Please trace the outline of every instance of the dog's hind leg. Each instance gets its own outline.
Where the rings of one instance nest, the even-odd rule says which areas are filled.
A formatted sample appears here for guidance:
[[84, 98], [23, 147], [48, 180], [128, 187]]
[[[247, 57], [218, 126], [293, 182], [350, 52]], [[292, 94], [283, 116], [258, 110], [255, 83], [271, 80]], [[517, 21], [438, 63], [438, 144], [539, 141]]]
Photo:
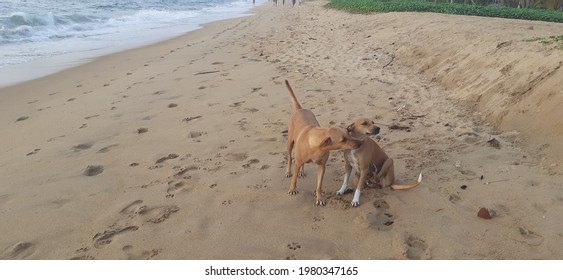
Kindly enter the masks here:
[[381, 170], [378, 172], [377, 177], [382, 187], [387, 187], [391, 186], [394, 182], [395, 179], [394, 174], [394, 162], [392, 158], [388, 158], [384, 163], [382, 166]]

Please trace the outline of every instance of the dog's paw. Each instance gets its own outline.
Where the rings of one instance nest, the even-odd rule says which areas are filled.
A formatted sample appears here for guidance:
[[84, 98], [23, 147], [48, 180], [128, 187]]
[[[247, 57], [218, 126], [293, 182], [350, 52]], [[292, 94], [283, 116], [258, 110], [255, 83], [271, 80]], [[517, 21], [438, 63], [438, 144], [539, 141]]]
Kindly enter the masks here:
[[298, 178], [302, 178], [306, 177], [306, 174], [302, 171], [301, 170], [298, 174]]
[[298, 194], [298, 191], [296, 190], [292, 190], [288, 191], [288, 194], [290, 195], [294, 195]]
[[353, 192], [353, 190], [349, 188], [348, 188], [344, 190], [338, 190], [336, 193], [336, 195], [343, 195], [347, 193]]
[[318, 206], [325, 206], [326, 204], [326, 202], [322, 199], [317, 199], [315, 205]]
[[352, 207], [358, 207], [360, 204], [360, 202], [358, 201], [352, 201], [351, 204]]
[[285, 175], [286, 178], [288, 178], [292, 177], [292, 174], [288, 172], [286, 172]]

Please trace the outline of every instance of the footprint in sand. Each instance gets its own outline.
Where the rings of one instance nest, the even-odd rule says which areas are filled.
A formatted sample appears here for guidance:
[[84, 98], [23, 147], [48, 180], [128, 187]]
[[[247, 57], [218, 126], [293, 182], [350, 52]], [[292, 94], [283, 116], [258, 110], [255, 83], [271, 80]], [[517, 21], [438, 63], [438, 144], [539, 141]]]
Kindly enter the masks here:
[[249, 157], [247, 153], [228, 153], [223, 157], [228, 161], [242, 161]]
[[[373, 204], [377, 210], [363, 214], [355, 218], [354, 222], [359, 225], [363, 227], [371, 229], [375, 229], [379, 231], [388, 231], [392, 229], [394, 224], [394, 216], [387, 211], [389, 207], [386, 201], [382, 199], [378, 199]], [[347, 201], [346, 206], [350, 207], [349, 201]], [[336, 199], [340, 198], [342, 196], [337, 196]]]
[[123, 234], [124, 233], [138, 230], [140, 228], [137, 226], [128, 226], [123, 228], [109, 229], [107, 230], [102, 233], [98, 233], [93, 237], [94, 243], [94, 247], [99, 249], [108, 244], [112, 242], [114, 237], [117, 235]]
[[104, 171], [104, 167], [101, 165], [90, 165], [84, 170], [83, 175], [88, 176], [95, 176], [100, 174]]
[[394, 222], [394, 216], [386, 211], [379, 211], [376, 213], [370, 213], [367, 215], [367, 219], [369, 223], [369, 228], [373, 228], [378, 230], [381, 231], [387, 231], [392, 229]]
[[181, 167], [177, 173], [173, 175], [175, 176], [173, 177], [179, 177], [184, 179], [188, 179], [191, 177], [189, 176], [185, 176], [185, 172], [186, 173], [193, 170], [197, 170], [200, 168], [196, 166], [190, 166], [188, 167]]
[[32, 255], [35, 251], [35, 244], [31, 242], [19, 242], [14, 245], [6, 250], [3, 254], [2, 260], [3, 259], [23, 259], [28, 257]]
[[143, 200], [135, 200], [129, 204], [120, 211], [120, 214], [126, 214], [128, 215], [136, 213], [139, 210], [143, 203]]
[[84, 256], [79, 256], [71, 258], [70, 260], [94, 260], [96, 259], [92, 256], [88, 255], [82, 255]]
[[36, 149], [35, 149], [31, 152], [30, 152], [25, 155], [28, 156], [36, 154], [41, 150], [38, 148]]
[[159, 223], [163, 222], [169, 218], [172, 214], [180, 210], [179, 206], [172, 205], [168, 206], [150, 207], [144, 206], [140, 207], [136, 214], [146, 217], [146, 222], [155, 223]]
[[193, 117], [187, 117], [182, 120], [182, 121], [187, 122], [189, 122], [193, 120], [201, 118], [203, 116], [195, 116]]
[[78, 152], [84, 150], [90, 149], [93, 145], [92, 143], [82, 143], [84, 144], [79, 144], [74, 146], [71, 148], [74, 152]]
[[292, 254], [292, 255], [286, 257], [285, 260], [297, 260], [297, 257], [296, 256]]
[[82, 255], [84, 256], [79, 256], [71, 258], [70, 260], [94, 260], [96, 259], [92, 256], [88, 255]]
[[313, 221], [312, 228], [314, 230], [318, 230], [320, 227], [319, 223], [320, 224], [324, 219], [325, 221], [325, 218], [321, 216], [322, 217], [313, 217]]
[[179, 155], [175, 154], [169, 154], [168, 156], [164, 157], [161, 158], [157, 160], [155, 164], [159, 164], [171, 159], [174, 159], [179, 157]]
[[382, 209], [384, 210], [389, 209], [389, 204], [383, 199], [377, 199], [374, 203], [374, 207], [378, 209]]
[[25, 121], [26, 120], [30, 118], [27, 116], [23, 116], [18, 118], [17, 118], [15, 122]]
[[101, 148], [102, 149], [98, 150], [98, 153], [105, 153], [109, 152], [112, 148], [119, 146], [118, 144], [114, 144]]
[[287, 244], [287, 248], [291, 250], [296, 250], [301, 249], [301, 245], [299, 243], [295, 242], [291, 242], [290, 244]]
[[95, 118], [100, 116], [98, 113], [97, 115], [93, 115], [85, 117], [84, 119], [88, 120], [92, 118]]
[[258, 159], [250, 159], [248, 162], [241, 166], [246, 169], [247, 169], [251, 167], [251, 165], [256, 164], [260, 162]]
[[148, 128], [138, 128], [137, 131], [138, 134], [142, 134], [148, 132]]
[[188, 134], [188, 138], [192, 139], [197, 142], [201, 142], [202, 141], [198, 138], [200, 137], [207, 134], [206, 132], [194, 131], [193, 131]]
[[180, 182], [174, 181], [172, 181], [168, 183], [167, 193], [166, 197], [169, 198], [174, 197], [175, 194], [181, 192], [185, 192], [193, 190], [193, 186], [190, 186], [187, 182], [183, 181], [178, 181]]
[[424, 240], [414, 236], [410, 236], [405, 240], [406, 250], [405, 255], [407, 259], [414, 260], [427, 260], [431, 259], [431, 255], [428, 251], [428, 246]]
[[521, 235], [516, 238], [517, 241], [522, 242], [531, 246], [538, 246], [542, 244], [544, 240], [543, 236], [540, 235], [522, 226], [518, 228], [519, 234], [519, 235]]
[[6, 203], [12, 199], [14, 194], [2, 194], [4, 195], [0, 195], [0, 205], [4, 204], [5, 203]]
[[127, 259], [130, 260], [147, 260], [151, 259], [157, 255], [161, 252], [157, 249], [148, 249], [146, 250], [134, 248], [132, 245], [127, 245], [122, 248], [123, 252], [127, 255]]

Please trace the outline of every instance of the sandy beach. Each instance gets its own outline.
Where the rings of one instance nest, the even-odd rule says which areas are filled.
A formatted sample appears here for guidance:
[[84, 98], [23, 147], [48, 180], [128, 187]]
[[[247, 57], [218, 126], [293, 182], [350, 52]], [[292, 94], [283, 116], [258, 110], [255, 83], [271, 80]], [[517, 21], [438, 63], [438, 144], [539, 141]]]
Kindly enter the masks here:
[[[253, 16], [217, 22], [170, 41], [102, 57], [86, 64], [47, 77], [0, 89], [0, 229], [0, 259], [357, 259], [563, 259], [563, 164], [563, 122], [560, 111], [563, 101], [563, 51], [534, 39], [562, 34], [563, 24], [423, 13], [353, 14], [324, 8], [324, 1], [307, 1], [299, 7], [262, 5]], [[381, 134], [372, 137], [394, 159], [397, 181], [408, 182], [423, 174], [420, 187], [400, 192], [387, 188], [366, 188], [358, 208], [351, 207], [352, 193], [336, 196], [345, 172], [342, 151], [331, 152], [323, 185], [327, 206], [314, 206], [315, 164], [305, 165], [306, 177], [298, 180], [299, 195], [287, 195], [290, 179], [285, 177], [287, 124], [293, 109], [283, 82], [289, 80], [302, 106], [313, 111], [321, 125], [344, 128], [359, 116], [373, 119], [381, 128]], [[476, 215], [483, 206], [494, 212], [490, 220]]]

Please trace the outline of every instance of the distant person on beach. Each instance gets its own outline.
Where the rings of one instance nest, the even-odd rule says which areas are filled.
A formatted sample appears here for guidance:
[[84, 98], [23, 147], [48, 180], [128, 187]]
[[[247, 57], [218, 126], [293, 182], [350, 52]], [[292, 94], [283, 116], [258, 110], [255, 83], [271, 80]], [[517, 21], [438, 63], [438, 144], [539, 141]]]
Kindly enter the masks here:
[[[300, 0], [292, 0], [292, 4], [294, 7], [297, 2], [300, 5], [302, 1]], [[274, 5], [277, 6], [277, 0], [272, 0]], [[285, 0], [282, 0], [282, 5], [285, 5]]]

